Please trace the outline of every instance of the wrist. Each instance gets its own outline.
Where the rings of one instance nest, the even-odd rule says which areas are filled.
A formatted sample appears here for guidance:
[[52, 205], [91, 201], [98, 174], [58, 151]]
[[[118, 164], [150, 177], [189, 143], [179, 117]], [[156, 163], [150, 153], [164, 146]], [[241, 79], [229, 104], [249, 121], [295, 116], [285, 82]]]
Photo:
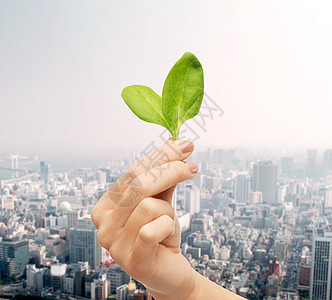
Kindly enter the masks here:
[[185, 277], [184, 277], [179, 281], [177, 281], [177, 288], [172, 291], [170, 290], [166, 293], [162, 293], [159, 291], [152, 288], [147, 284], [143, 283], [146, 288], [150, 293], [156, 300], [192, 300], [196, 299], [195, 296], [198, 292], [199, 285], [198, 280], [197, 272], [193, 269], [184, 256], [183, 259], [186, 261], [185, 266], [181, 267], [187, 270], [183, 273], [185, 273]]

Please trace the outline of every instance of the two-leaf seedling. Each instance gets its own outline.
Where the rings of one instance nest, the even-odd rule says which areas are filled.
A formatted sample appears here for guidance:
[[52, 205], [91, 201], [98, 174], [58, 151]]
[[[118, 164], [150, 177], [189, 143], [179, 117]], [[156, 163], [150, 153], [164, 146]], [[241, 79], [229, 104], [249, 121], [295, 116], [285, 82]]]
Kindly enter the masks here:
[[142, 85], [134, 85], [124, 88], [121, 95], [125, 102], [137, 117], [147, 122], [154, 123], [162, 126], [169, 130], [174, 140], [178, 140], [180, 128], [185, 121], [192, 118], [198, 114], [203, 99], [204, 87], [203, 70], [201, 65], [197, 58], [192, 53], [186, 52], [175, 64], [170, 71], [165, 81], [163, 88], [161, 97], [150, 88]]

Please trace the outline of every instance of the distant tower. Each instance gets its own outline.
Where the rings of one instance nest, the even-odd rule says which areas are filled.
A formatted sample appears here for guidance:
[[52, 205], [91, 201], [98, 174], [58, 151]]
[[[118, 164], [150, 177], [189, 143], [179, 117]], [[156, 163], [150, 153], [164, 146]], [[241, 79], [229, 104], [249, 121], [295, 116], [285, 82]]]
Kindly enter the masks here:
[[310, 149], [308, 150], [307, 151], [307, 176], [310, 178], [316, 178], [318, 175], [317, 158], [317, 150], [315, 149]]
[[312, 260], [310, 288], [310, 300], [330, 300], [332, 296], [331, 292], [332, 292], [332, 251], [332, 235], [331, 228], [321, 229], [323, 228], [319, 228], [315, 230], [313, 238], [312, 256]]
[[3, 238], [0, 242], [0, 279], [13, 278], [18, 278], [22, 276], [25, 272], [25, 268], [29, 261], [29, 244], [28, 240], [19, 240], [15, 238]]
[[323, 164], [325, 172], [327, 173], [332, 170], [332, 149], [328, 149], [324, 152], [323, 157]]
[[[18, 154], [11, 154], [11, 169], [18, 169]], [[18, 172], [17, 170], [14, 176], [14, 177], [18, 177]]]
[[245, 202], [249, 200], [250, 186], [250, 177], [246, 175], [239, 175], [235, 178], [234, 193], [234, 198], [239, 201], [243, 201]]
[[78, 211], [67, 211], [67, 218], [68, 226], [68, 230], [73, 227], [77, 227], [78, 223]]
[[46, 161], [41, 161], [40, 164], [40, 179], [45, 183], [47, 183], [52, 174], [51, 170], [51, 166], [48, 164], [44, 162]]
[[187, 187], [186, 185], [184, 196], [184, 209], [190, 213], [190, 215], [200, 212], [200, 189], [195, 186], [188, 185]]
[[74, 227], [69, 230], [69, 246], [70, 262], [75, 263], [88, 261], [90, 268], [94, 270], [99, 267], [102, 260], [102, 248], [98, 242], [97, 237], [97, 229], [93, 229], [83, 228]]
[[281, 157], [281, 166], [282, 174], [290, 177], [293, 176], [294, 172], [294, 164], [293, 157]]
[[253, 165], [252, 191], [258, 191], [262, 192], [263, 196], [263, 201], [272, 204], [276, 203], [277, 193], [277, 166], [273, 165], [271, 161], [263, 161]]

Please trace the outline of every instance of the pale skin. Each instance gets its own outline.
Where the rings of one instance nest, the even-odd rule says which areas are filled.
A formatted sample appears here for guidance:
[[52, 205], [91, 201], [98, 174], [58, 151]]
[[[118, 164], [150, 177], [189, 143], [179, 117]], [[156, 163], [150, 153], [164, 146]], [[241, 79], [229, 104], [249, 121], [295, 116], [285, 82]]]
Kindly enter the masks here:
[[198, 169], [196, 164], [183, 161], [193, 153], [194, 145], [190, 142], [170, 139], [162, 146], [138, 161], [114, 183], [95, 205], [91, 213], [91, 217], [98, 231], [97, 237], [100, 244], [110, 253], [112, 257], [128, 274], [142, 283], [156, 300], [174, 300], [217, 299], [234, 300], [245, 299], [214, 283], [197, 272], [192, 268], [187, 260], [181, 253], [181, 231], [179, 222], [171, 204], [173, 193], [177, 184], [183, 181], [192, 179], [196, 176]]

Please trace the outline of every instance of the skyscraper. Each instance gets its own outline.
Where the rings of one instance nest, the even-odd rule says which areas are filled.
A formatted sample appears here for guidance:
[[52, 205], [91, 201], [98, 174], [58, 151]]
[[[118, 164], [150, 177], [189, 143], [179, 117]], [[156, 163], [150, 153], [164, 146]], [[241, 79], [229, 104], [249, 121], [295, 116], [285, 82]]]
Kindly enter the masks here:
[[29, 261], [29, 245], [28, 240], [20, 240], [16, 238], [11, 239], [9, 238], [4, 238], [0, 243], [0, 278], [9, 278], [16, 279], [23, 275], [25, 271], [25, 268]]
[[129, 278], [128, 276], [122, 268], [116, 265], [114, 265], [108, 269], [108, 276], [110, 280], [111, 284], [110, 289], [111, 287], [111, 293], [115, 293], [118, 287], [122, 285], [126, 284], [129, 282]]
[[71, 268], [74, 273], [74, 294], [79, 296], [83, 296], [85, 291], [84, 288], [84, 279], [85, 275], [89, 272], [89, 267], [87, 263], [88, 262], [82, 262], [78, 263], [73, 263], [71, 264]]
[[77, 227], [78, 221], [78, 211], [67, 211], [67, 219], [68, 229], [72, 228], [73, 227]]
[[308, 177], [311, 178], [315, 178], [318, 176], [317, 159], [317, 150], [315, 149], [310, 149], [308, 150], [307, 151], [307, 168], [306, 172]]
[[40, 179], [45, 183], [47, 183], [49, 178], [52, 174], [51, 167], [49, 164], [45, 163], [45, 161], [41, 161], [40, 164]]
[[195, 186], [187, 185], [185, 189], [184, 202], [184, 209], [190, 213], [190, 215], [191, 215], [200, 211], [200, 190]]
[[292, 176], [294, 173], [294, 164], [293, 157], [281, 157], [281, 166], [282, 174], [288, 176]]
[[329, 172], [328, 171], [332, 170], [332, 149], [327, 149], [323, 154], [323, 160], [324, 168], [325, 172]]
[[330, 300], [332, 296], [332, 288], [331, 284], [332, 280], [332, 227], [331, 225], [323, 229], [319, 228], [315, 230], [313, 238], [312, 257], [311, 279], [310, 284], [310, 300]]
[[327, 208], [332, 207], [332, 185], [328, 185], [323, 187], [318, 190], [318, 195], [323, 197], [324, 204], [324, 208]]
[[263, 196], [263, 201], [272, 204], [276, 203], [277, 193], [277, 166], [270, 161], [262, 161], [253, 165], [253, 169], [252, 186], [253, 191], [258, 191], [262, 192]]
[[235, 178], [234, 193], [234, 198], [239, 201], [245, 201], [245, 202], [249, 200], [250, 186], [250, 180], [249, 176], [245, 175], [239, 175]]
[[69, 248], [70, 262], [73, 263], [88, 261], [90, 267], [94, 270], [100, 265], [102, 256], [102, 248], [97, 240], [97, 229], [80, 228], [76, 227], [69, 230]]

